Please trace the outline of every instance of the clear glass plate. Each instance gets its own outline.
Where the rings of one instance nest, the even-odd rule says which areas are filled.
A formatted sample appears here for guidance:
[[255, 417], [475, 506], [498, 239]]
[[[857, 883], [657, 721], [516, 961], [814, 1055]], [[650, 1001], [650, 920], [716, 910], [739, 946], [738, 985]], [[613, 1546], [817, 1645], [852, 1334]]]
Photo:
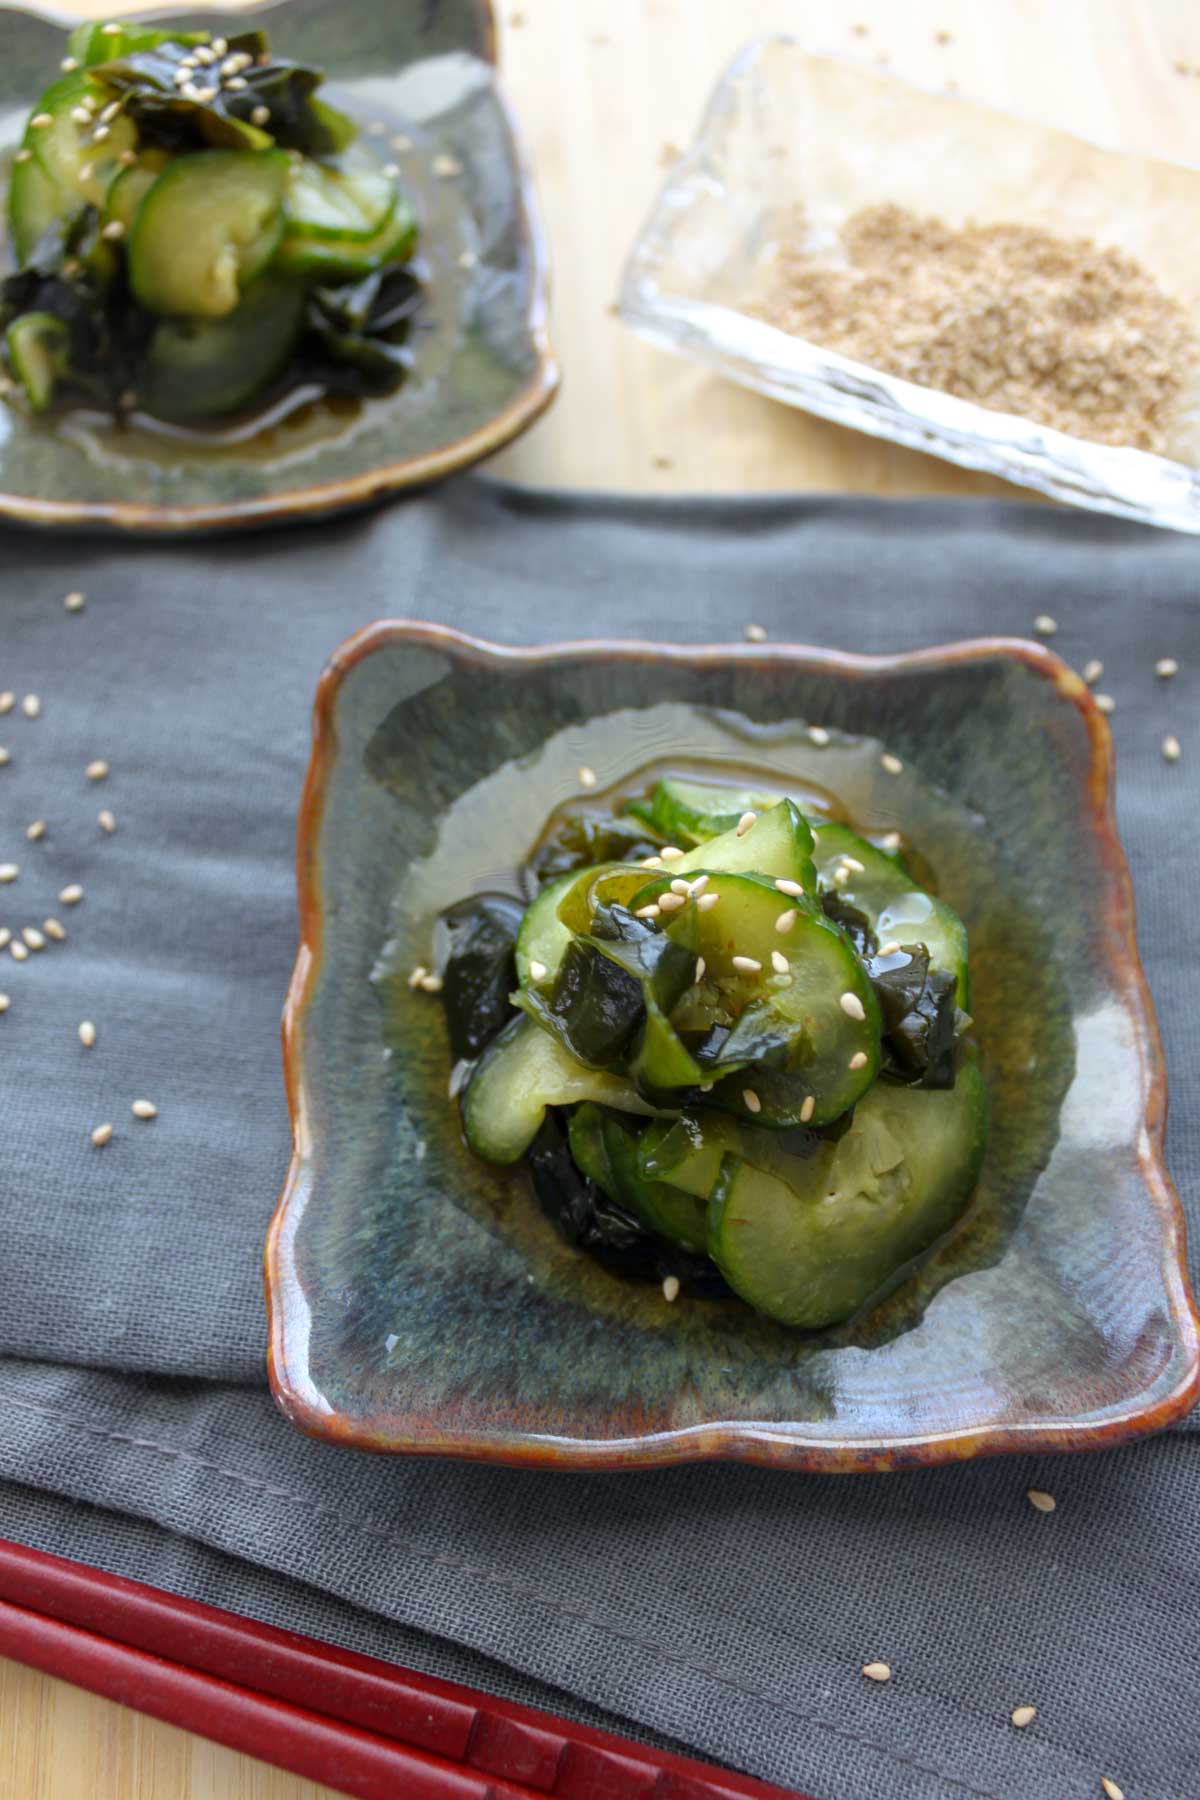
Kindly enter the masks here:
[[1200, 338], [1200, 264], [1194, 256], [1195, 222], [1200, 213], [1200, 169], [1102, 149], [1069, 134], [949, 95], [935, 94], [851, 61], [808, 53], [794, 38], [772, 37], [749, 44], [726, 71], [708, 104], [698, 137], [669, 173], [629, 257], [622, 283], [619, 313], [639, 333], [776, 399], [870, 433], [1039, 490], [1057, 499], [1165, 527], [1200, 533], [1200, 368], [1190, 378], [1165, 455], [1094, 442], [900, 378], [786, 332], [755, 315], [769, 292], [778, 248], [802, 207], [810, 231], [831, 239], [858, 208], [887, 201], [955, 223], [1021, 223], [1096, 240], [1133, 256], [1188, 310]]

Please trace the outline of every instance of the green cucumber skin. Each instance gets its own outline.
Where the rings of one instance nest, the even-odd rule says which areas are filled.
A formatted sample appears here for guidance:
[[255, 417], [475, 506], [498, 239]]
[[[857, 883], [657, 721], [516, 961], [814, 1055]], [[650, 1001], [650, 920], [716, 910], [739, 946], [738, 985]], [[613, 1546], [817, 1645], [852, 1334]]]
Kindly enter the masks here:
[[361, 278], [386, 265], [407, 261], [414, 250], [418, 233], [416, 218], [404, 196], [398, 195], [395, 210], [382, 231], [372, 239], [356, 241], [344, 238], [317, 239], [285, 231], [275, 253], [275, 266], [286, 273], [331, 282]]
[[476, 1065], [463, 1095], [462, 1114], [467, 1143], [483, 1160], [504, 1165], [515, 1163], [524, 1155], [544, 1119], [547, 1106], [576, 1104], [587, 1100], [648, 1116], [655, 1110], [621, 1077], [584, 1068], [552, 1037], [524, 1015], [507, 1026]]
[[[285, 152], [207, 149], [173, 157], [142, 200], [128, 245], [129, 282], [140, 304], [161, 315], [212, 318], [227, 317], [237, 306], [237, 290], [247, 288], [273, 257], [283, 232], [282, 196], [290, 162]], [[246, 209], [244, 216], [253, 236], [243, 244], [231, 230], [237, 199]], [[227, 209], [214, 204], [224, 190], [234, 201]]]
[[650, 819], [671, 843], [694, 846], [734, 829], [745, 811], [763, 812], [772, 808], [783, 798], [782, 793], [750, 789], [739, 790], [719, 785], [668, 777], [657, 783], [650, 804]]
[[268, 274], [247, 289], [238, 308], [219, 319], [164, 319], [157, 328], [138, 378], [138, 400], [157, 416], [182, 422], [222, 416], [247, 406], [282, 372], [290, 358], [303, 323], [304, 294], [293, 285]]
[[[823, 891], [831, 890], [866, 915], [880, 942], [925, 943], [932, 964], [956, 975], [958, 1006], [968, 1012], [970, 999], [967, 932], [960, 918], [947, 904], [922, 890], [895, 859], [842, 824], [818, 824], [815, 836], [815, 859], [818, 883]], [[849, 879], [834, 884], [833, 873], [849, 857], [864, 867], [849, 872]]]
[[66, 323], [49, 313], [26, 313], [12, 322], [7, 330], [5, 342], [8, 360], [27, 397], [31, 409], [38, 414], [44, 414], [52, 408], [57, 380], [66, 370], [69, 356], [70, 336]]
[[571, 871], [552, 880], [527, 907], [516, 938], [515, 955], [518, 980], [522, 988], [534, 984], [528, 968], [531, 962], [540, 963], [547, 973], [536, 981], [552, 981], [573, 934], [558, 916], [558, 905], [578, 878], [578, 871]]
[[704, 870], [734, 873], [757, 873], [772, 879], [794, 880], [807, 894], [817, 893], [817, 875], [812, 856], [814, 840], [811, 828], [792, 801], [783, 800], [759, 816], [751, 828], [739, 833], [736, 823], [733, 828], [697, 846], [673, 866], [673, 873], [687, 875]]

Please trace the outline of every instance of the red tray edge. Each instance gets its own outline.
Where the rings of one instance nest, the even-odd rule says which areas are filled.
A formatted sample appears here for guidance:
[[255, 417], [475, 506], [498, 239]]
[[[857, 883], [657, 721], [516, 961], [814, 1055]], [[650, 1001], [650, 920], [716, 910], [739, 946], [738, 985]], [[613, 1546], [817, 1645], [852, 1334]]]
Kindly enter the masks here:
[[290, 1632], [0, 1538], [0, 1653], [363, 1800], [382, 1800], [401, 1792], [413, 1800], [496, 1800], [501, 1796], [551, 1795], [558, 1800], [812, 1800], [770, 1784]]

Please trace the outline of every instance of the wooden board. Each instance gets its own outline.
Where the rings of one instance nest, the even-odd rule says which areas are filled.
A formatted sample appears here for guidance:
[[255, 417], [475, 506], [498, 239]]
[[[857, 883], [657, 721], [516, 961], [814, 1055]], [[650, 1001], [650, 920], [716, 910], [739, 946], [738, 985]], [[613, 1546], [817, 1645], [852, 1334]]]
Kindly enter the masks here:
[[[1014, 494], [1006, 485], [817, 421], [717, 380], [634, 338], [611, 314], [623, 260], [673, 149], [688, 143], [715, 77], [740, 45], [763, 32], [790, 31], [811, 47], [886, 61], [899, 74], [1048, 120], [1115, 146], [1194, 161], [1200, 147], [1200, 17], [1190, 0], [928, 0], [569, 0], [504, 0], [497, 6], [506, 86], [523, 124], [554, 259], [553, 335], [563, 372], [563, 391], [545, 419], [490, 466], [520, 482], [651, 491], [846, 490], [883, 494]], [[317, 1800], [329, 1792], [10, 1663], [0, 1663], [0, 1793], [28, 1800]], [[82, 15], [106, 16], [102, 0], [60, 0]]]

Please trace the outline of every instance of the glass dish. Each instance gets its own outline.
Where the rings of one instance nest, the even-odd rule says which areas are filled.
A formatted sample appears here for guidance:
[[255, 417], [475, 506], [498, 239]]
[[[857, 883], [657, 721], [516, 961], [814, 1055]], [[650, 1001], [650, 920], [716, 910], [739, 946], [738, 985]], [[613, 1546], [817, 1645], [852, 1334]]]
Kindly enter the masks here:
[[770, 290], [781, 239], [801, 207], [813, 241], [831, 241], [859, 208], [889, 202], [957, 224], [1023, 223], [1071, 236], [1086, 236], [1136, 258], [1200, 328], [1200, 270], [1191, 251], [1200, 197], [1200, 169], [1102, 149], [1067, 133], [952, 96], [933, 93], [847, 59], [811, 54], [792, 38], [771, 36], [748, 45], [728, 68], [709, 102], [697, 138], [666, 178], [628, 260], [621, 288], [619, 315], [642, 335], [772, 397], [859, 430], [1031, 487], [1059, 500], [1164, 527], [1200, 532], [1200, 364], [1189, 377], [1164, 454], [1096, 442], [905, 380], [800, 338], [755, 316]]

